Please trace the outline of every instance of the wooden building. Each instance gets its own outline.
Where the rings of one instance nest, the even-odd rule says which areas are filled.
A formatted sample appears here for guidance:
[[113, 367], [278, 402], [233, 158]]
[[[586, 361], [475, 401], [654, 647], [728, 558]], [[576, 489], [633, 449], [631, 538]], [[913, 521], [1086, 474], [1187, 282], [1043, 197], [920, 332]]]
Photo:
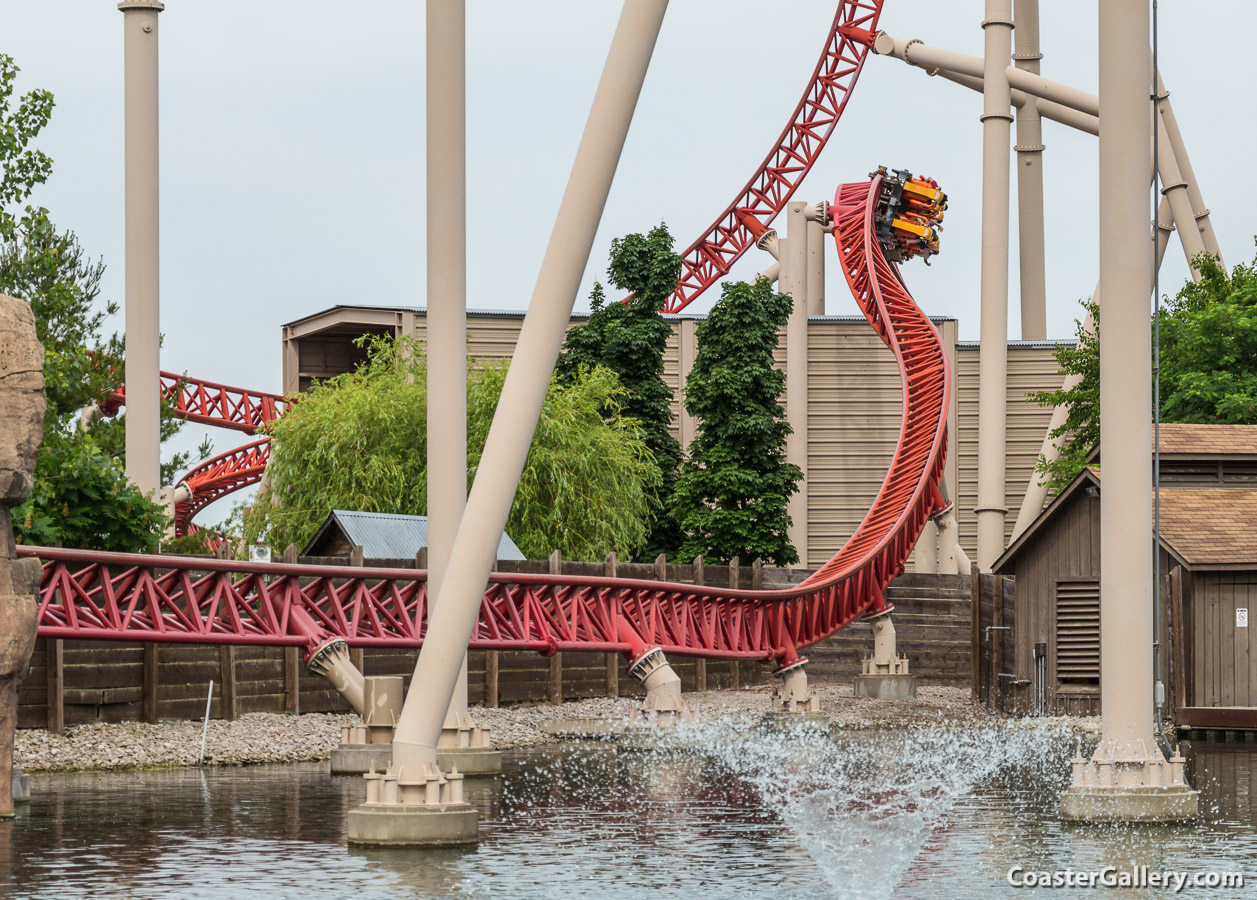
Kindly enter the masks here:
[[[843, 544], [860, 523], [877, 493], [895, 449], [901, 424], [902, 389], [895, 359], [862, 317], [814, 316], [808, 322], [809, 485], [808, 508], [809, 557], [800, 567], [822, 566]], [[365, 352], [352, 341], [363, 334], [407, 335], [423, 341], [426, 335], [426, 309], [403, 307], [382, 308], [344, 305], [314, 313], [283, 326], [283, 393], [294, 394], [316, 382], [350, 370], [365, 359]], [[1028, 391], [1052, 389], [1061, 384], [1052, 342], [1010, 341], [1008, 346], [1006, 507], [1014, 512], [1006, 517], [1006, 535], [1010, 535], [1052, 412], [1027, 399]], [[971, 558], [976, 555], [978, 344], [959, 340], [956, 319], [934, 317], [953, 367], [953, 400], [948, 419], [950, 445], [944, 476], [953, 487], [961, 543]], [[682, 406], [681, 389], [696, 355], [696, 326], [705, 316], [687, 313], [667, 319], [673, 328], [664, 356], [664, 380], [673, 391], [673, 434], [686, 448], [695, 435], [695, 423]], [[468, 310], [469, 355], [474, 359], [497, 360], [512, 357], [523, 319], [523, 312]], [[777, 350], [778, 363], [784, 364], [784, 337]], [[577, 313], [572, 325], [588, 318]]]
[[[1180, 725], [1197, 728], [1257, 728], [1257, 646], [1250, 646], [1249, 611], [1257, 605], [1257, 426], [1162, 425], [1159, 573], [1162, 581], [1161, 676], [1167, 691], [1166, 703]], [[1100, 520], [1101, 466], [1091, 465], [1061, 493], [995, 563], [995, 573], [1016, 576], [1016, 627], [1012, 670], [1017, 710], [1090, 715], [1100, 713], [1099, 597], [1101, 573]]]

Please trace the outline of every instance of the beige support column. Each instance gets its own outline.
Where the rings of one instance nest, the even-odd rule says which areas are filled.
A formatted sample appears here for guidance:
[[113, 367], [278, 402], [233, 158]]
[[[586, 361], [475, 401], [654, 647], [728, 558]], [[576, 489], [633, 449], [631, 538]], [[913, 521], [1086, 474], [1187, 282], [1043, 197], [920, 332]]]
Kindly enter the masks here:
[[666, 0], [633, 0], [625, 3], [545, 255], [498, 408], [484, 452], [450, 556], [450, 561], [415, 672], [394, 740], [394, 766], [417, 770], [433, 765], [446, 705], [454, 690], [464, 652], [478, 617], [481, 601], [548, 385], [667, 5]]
[[787, 207], [787, 237], [781, 240], [779, 289], [793, 298], [792, 309], [786, 327], [786, 363], [785, 410], [792, 432], [787, 438], [786, 451], [787, 461], [800, 467], [803, 473], [798, 491], [789, 498], [787, 511], [791, 519], [789, 538], [799, 555], [799, 565], [806, 567], [809, 563], [807, 516], [808, 507], [807, 336], [808, 292], [807, 203], [792, 200]]
[[[465, 0], [428, 0], [426, 30], [427, 332], [427, 408], [428, 582], [429, 598], [438, 597], [449, 562], [449, 556], [466, 501], [467, 452], [466, 333]], [[465, 652], [443, 726], [456, 740], [458, 729], [469, 724], [467, 709], [467, 661]]]
[[[678, 321], [678, 337], [680, 398], [684, 397], [685, 387], [696, 357], [697, 348], [696, 337], [697, 320], [691, 318], [683, 318]], [[696, 434], [696, 419], [686, 411], [683, 399], [680, 403], [679, 425], [681, 452], [688, 455], [688, 449]]]
[[[1019, 108], [1016, 117], [1017, 185], [1018, 192], [1021, 335], [1023, 340], [1045, 340], [1047, 335], [1046, 306], [1042, 156], [1043, 146], [1041, 117], [1036, 103], [1026, 103]], [[1040, 69], [1038, 0], [1014, 0], [1014, 66], [1037, 75]]]
[[1191, 262], [1206, 250], [1201, 232], [1197, 225], [1187, 185], [1173, 152], [1164, 123], [1159, 115], [1157, 125], [1159, 132], [1157, 162], [1162, 181], [1161, 193], [1168, 202], [1175, 222], [1178, 223], [1178, 234], [1194, 280], [1199, 282], [1201, 276], [1199, 270]]
[[125, 290], [126, 474], [142, 493], [157, 501], [160, 486], [159, 265], [158, 16], [165, 4], [153, 0], [125, 0], [117, 5], [124, 15], [125, 192]]
[[816, 216], [808, 218], [806, 226], [807, 250], [807, 272], [806, 291], [808, 316], [825, 316], [825, 252], [829, 243], [826, 239], [829, 233], [825, 223]]
[[1152, 64], [1147, 42], [1149, 11], [1143, 0], [1110, 0], [1100, 5], [1099, 83], [1103, 109], [1099, 141], [1100, 290], [1104, 301], [1104, 329], [1100, 352], [1101, 457], [1105, 461], [1101, 505], [1101, 545], [1103, 549], [1101, 593], [1101, 676], [1103, 740], [1122, 753], [1138, 753], [1142, 742], [1152, 742], [1153, 716], [1152, 678], [1152, 508], [1151, 337], [1149, 299], [1152, 285], [1152, 247], [1146, 230], [1148, 173], [1152, 171], [1149, 136], [1152, 124], [1148, 77]]
[[[1163, 81], [1158, 74], [1158, 108], [1172, 152], [1183, 180], [1185, 181], [1195, 221], [1207, 251], [1222, 260], [1220, 248], [1210, 220], [1210, 212], [1204, 203], [1202, 194], [1192, 166], [1174, 113]], [[1181, 221], [1177, 223], [1180, 230], [1187, 224]]]
[[1090, 762], [1075, 758], [1073, 785], [1061, 798], [1061, 819], [1089, 821], [1172, 820], [1196, 815], [1197, 799], [1162, 755], [1153, 732], [1153, 602], [1154, 554], [1152, 532], [1151, 332], [1149, 302], [1154, 258], [1147, 231], [1147, 178], [1152, 166], [1149, 137], [1152, 119], [1150, 96], [1149, 8], [1143, 0], [1107, 0], [1099, 5], [1099, 86], [1103, 110], [1100, 138], [1100, 283], [1104, 298], [1104, 328], [1100, 351], [1101, 452], [1104, 463], [1100, 524], [1103, 553], [1100, 609], [1102, 738]]
[[1012, 27], [1011, 0], [986, 0], [983, 133], [983, 155], [980, 354], [979, 359], [979, 407], [977, 529], [977, 564], [986, 572], [1004, 549], [1006, 442], [1006, 422], [1009, 193], [1011, 102], [1007, 71], [1010, 57]]

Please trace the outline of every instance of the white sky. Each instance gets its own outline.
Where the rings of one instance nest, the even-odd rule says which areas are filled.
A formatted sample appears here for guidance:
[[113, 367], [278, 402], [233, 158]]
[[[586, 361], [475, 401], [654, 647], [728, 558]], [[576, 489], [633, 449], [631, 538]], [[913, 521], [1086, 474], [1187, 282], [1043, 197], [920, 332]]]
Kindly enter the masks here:
[[[161, 17], [162, 367], [217, 381], [269, 390], [280, 389], [280, 325], [336, 303], [424, 306], [424, 5], [416, 0], [380, 0], [359, 4], [321, 0], [169, 0]], [[835, 4], [795, 0], [674, 0], [669, 9], [584, 282], [601, 277], [610, 237], [667, 221], [681, 249], [698, 235], [746, 182], [786, 122], [816, 62]], [[469, 307], [523, 309], [529, 297], [620, 6], [611, 0], [468, 0]], [[18, 91], [39, 87], [53, 91], [58, 105], [38, 144], [55, 159], [54, 176], [33, 198], [107, 263], [106, 295], [123, 299], [122, 15], [111, 0], [4, 0], [0, 5], [0, 48], [22, 67]], [[828, 200], [839, 182], [861, 179], [880, 163], [936, 177], [951, 198], [941, 256], [905, 274], [927, 312], [959, 318], [962, 340], [978, 337], [980, 145], [980, 96], [888, 58], [870, 57], [842, 121], [797, 198]], [[1225, 0], [1202, 4], [1161, 0], [1161, 67], [1228, 264], [1253, 256], [1246, 134], [1253, 133], [1251, 37], [1257, 30], [1257, 3]], [[1049, 335], [1070, 337], [1079, 299], [1090, 295], [1097, 277], [1096, 139], [1045, 121]], [[1042, 3], [1043, 74], [1091, 91], [1096, 87], [1096, 2]], [[892, 34], [975, 54], [982, 52], [982, 0], [887, 0], [881, 26]], [[830, 264], [827, 312], [857, 314], [835, 265]], [[1188, 272], [1175, 240], [1162, 272], [1163, 292], [1174, 293]], [[1019, 337], [1014, 189], [1009, 335]], [[732, 274], [743, 277], [767, 265], [766, 256], [750, 253]], [[214, 432], [217, 451], [239, 444], [239, 434]], [[714, 289], [692, 309], [705, 310], [719, 293]], [[201, 431], [189, 428], [179, 442], [193, 444]]]

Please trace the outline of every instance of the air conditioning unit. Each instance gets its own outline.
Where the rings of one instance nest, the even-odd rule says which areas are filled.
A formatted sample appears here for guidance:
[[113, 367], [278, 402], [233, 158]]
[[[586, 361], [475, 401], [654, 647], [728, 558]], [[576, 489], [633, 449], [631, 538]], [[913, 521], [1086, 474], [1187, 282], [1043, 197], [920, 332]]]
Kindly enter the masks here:
[[272, 560], [272, 551], [270, 546], [262, 543], [257, 543], [250, 546], [248, 556], [251, 563], [270, 563]]

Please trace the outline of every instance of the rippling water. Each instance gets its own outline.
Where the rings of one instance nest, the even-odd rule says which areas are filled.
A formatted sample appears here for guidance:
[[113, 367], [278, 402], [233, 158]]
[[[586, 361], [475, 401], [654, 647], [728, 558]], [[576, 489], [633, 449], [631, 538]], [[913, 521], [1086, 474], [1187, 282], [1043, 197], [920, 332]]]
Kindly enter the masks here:
[[[507, 752], [502, 779], [469, 783], [469, 798], [482, 812], [481, 842], [469, 850], [355, 850], [344, 845], [345, 812], [364, 796], [361, 779], [329, 777], [324, 764], [35, 777], [32, 804], [11, 823], [0, 823], [0, 887], [13, 897], [354, 898], [451, 897], [763, 897], [953, 897], [1030, 895], [1010, 888], [1004, 877], [1014, 863], [1036, 870], [1148, 867], [1194, 871], [1245, 871], [1257, 885], [1257, 808], [1251, 788], [1257, 755], [1236, 747], [1194, 747], [1188, 754], [1195, 784], [1203, 790], [1202, 821], [1186, 826], [1100, 828], [1062, 826], [1055, 816], [1073, 742], [1062, 731], [1028, 725], [845, 732], [834, 735], [766, 733], [744, 724], [726, 723], [684, 733], [665, 751], [645, 753], [591, 743]], [[1103, 890], [1102, 897], [1153, 897], [1156, 890]], [[1228, 897], [1238, 893], [1203, 890], [1195, 896]]]

